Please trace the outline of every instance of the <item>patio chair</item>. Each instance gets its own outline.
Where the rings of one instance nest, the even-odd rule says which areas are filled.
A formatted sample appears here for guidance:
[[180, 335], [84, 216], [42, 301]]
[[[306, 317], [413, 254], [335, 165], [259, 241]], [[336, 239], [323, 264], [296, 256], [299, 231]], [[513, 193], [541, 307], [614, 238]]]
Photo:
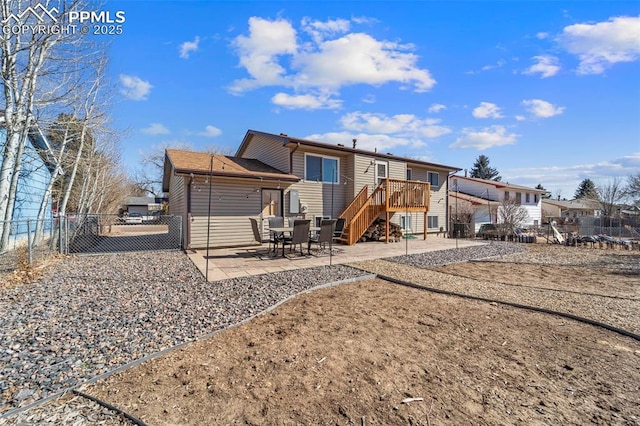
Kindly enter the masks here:
[[318, 244], [318, 252], [324, 252], [327, 243], [331, 243], [335, 231], [336, 223], [336, 219], [328, 220], [326, 219], [321, 221], [321, 225], [320, 230], [317, 236], [309, 238], [308, 243], [308, 251], [310, 254], [310, 248], [312, 243]]
[[269, 249], [263, 254], [267, 254], [271, 252], [271, 244], [274, 244], [273, 251], [275, 254], [277, 247], [277, 242], [272, 236], [268, 239], [264, 239], [259, 229], [257, 220], [254, 218], [250, 218], [253, 233], [255, 241], [261, 245], [266, 242], [270, 243]]
[[303, 219], [305, 218], [296, 216], [297, 217], [288, 217], [287, 219], [290, 227], [293, 227], [296, 220], [305, 220]]
[[283, 245], [290, 245], [290, 250], [294, 249], [296, 245], [300, 245], [300, 254], [304, 256], [302, 245], [308, 242], [309, 238], [310, 224], [310, 220], [295, 220], [293, 227], [293, 231], [291, 237], [285, 237], [283, 241]]
[[[272, 217], [268, 219], [269, 224], [269, 228], [284, 227], [284, 218], [281, 216], [275, 216], [277, 217]], [[270, 239], [274, 240], [274, 246], [275, 244], [274, 250], [276, 250], [277, 246], [284, 238], [284, 233], [277, 233], [271, 232]]]

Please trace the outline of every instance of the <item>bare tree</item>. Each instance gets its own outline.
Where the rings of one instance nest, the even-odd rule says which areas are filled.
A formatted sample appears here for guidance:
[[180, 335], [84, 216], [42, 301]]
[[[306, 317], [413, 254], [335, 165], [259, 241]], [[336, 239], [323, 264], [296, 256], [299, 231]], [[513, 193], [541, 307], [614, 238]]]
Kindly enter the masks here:
[[[165, 143], [155, 145], [142, 156], [142, 166], [135, 172], [134, 181], [139, 188], [156, 197], [162, 195], [162, 179], [164, 168], [165, 153], [167, 149], [173, 149], [193, 151], [193, 147], [190, 143], [185, 142]], [[231, 155], [230, 150], [214, 146], [210, 146], [205, 148], [204, 152], [211, 154]]]
[[612, 217], [617, 207], [616, 206], [624, 199], [626, 194], [622, 179], [618, 178], [614, 178], [606, 183], [601, 184], [597, 187], [598, 199], [603, 217]]
[[637, 201], [640, 200], [640, 171], [635, 174], [629, 175], [627, 178], [627, 184], [625, 190], [625, 195], [633, 201]]
[[19, 31], [4, 31], [0, 40], [1, 82], [4, 104], [3, 123], [6, 133], [6, 140], [3, 146], [0, 168], [0, 220], [4, 220], [0, 240], [0, 250], [7, 246], [10, 229], [8, 223], [12, 220], [16, 197], [19, 176], [22, 169], [22, 159], [29, 134], [42, 118], [35, 112], [43, 111], [61, 101], [76, 81], [66, 72], [71, 68], [79, 69], [85, 51], [81, 48], [83, 37], [67, 31], [35, 31], [31, 28], [38, 28], [42, 17], [30, 12], [37, 9], [46, 9], [49, 13], [55, 6], [60, 15], [57, 24], [62, 26], [66, 24], [67, 10], [74, 8], [82, 8], [80, 0], [62, 1], [38, 1], [0, 0], [0, 20], [7, 25], [18, 24]]
[[528, 218], [528, 211], [522, 206], [513, 198], [503, 198], [497, 210], [498, 223], [502, 224], [504, 235], [512, 235], [515, 231], [515, 229], [521, 226]]

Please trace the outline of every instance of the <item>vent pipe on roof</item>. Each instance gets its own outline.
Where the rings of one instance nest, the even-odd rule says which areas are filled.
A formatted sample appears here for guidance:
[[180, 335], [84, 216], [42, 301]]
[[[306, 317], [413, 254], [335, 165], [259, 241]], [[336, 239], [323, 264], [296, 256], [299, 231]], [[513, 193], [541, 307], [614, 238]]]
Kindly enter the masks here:
[[467, 169], [464, 169], [464, 176], [466, 179], [467, 175]]
[[353, 149], [356, 149], [357, 141], [357, 140], [355, 137], [353, 140], [352, 138], [353, 145]]

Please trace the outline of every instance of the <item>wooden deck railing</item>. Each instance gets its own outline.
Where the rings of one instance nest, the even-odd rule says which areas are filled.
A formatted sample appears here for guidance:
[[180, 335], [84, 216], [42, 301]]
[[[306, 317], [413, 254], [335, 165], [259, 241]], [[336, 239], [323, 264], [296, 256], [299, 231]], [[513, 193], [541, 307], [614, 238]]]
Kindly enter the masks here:
[[387, 210], [392, 212], [413, 211], [423, 211], [429, 207], [430, 195], [430, 184], [425, 182], [400, 180], [394, 179], [388, 179], [382, 183], [388, 185], [387, 193], [389, 194], [387, 208]]
[[359, 192], [352, 201], [339, 216], [340, 218], [344, 218], [347, 225], [348, 226], [353, 218], [364, 204], [368, 197], [368, 185], [365, 185]]
[[425, 182], [391, 179], [386, 179], [379, 185], [369, 197], [366, 196], [368, 192], [367, 185], [363, 188], [340, 216], [345, 219], [346, 223], [344, 237], [349, 245], [355, 244], [380, 214], [384, 212], [400, 212], [404, 211], [411, 212], [422, 211], [426, 214], [428, 210], [430, 197], [430, 184]]

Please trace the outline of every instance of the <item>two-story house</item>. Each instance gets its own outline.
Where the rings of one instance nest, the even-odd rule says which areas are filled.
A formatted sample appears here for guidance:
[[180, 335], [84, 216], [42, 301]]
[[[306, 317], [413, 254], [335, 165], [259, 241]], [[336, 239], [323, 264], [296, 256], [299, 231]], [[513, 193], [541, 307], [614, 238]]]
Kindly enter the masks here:
[[184, 217], [184, 247], [191, 248], [213, 247], [238, 246], [250, 244], [253, 240], [249, 218], [256, 218], [265, 223], [270, 216], [304, 217], [318, 224], [322, 218], [344, 217], [346, 221], [344, 243], [354, 244], [376, 218], [381, 217], [400, 225], [404, 232], [426, 236], [447, 228], [447, 205], [448, 175], [459, 168], [344, 146], [248, 130], [234, 157], [167, 149], [162, 191], [169, 191], [169, 213]]
[[477, 232], [482, 224], [489, 223], [499, 223], [501, 217], [499, 213], [503, 200], [512, 200], [526, 210], [528, 216], [522, 226], [537, 226], [542, 224], [542, 210], [541, 197], [544, 191], [533, 188], [502, 182], [454, 175], [450, 178], [450, 205], [455, 205], [456, 199], [461, 203], [471, 203], [473, 211], [473, 220], [475, 224], [475, 232]]

